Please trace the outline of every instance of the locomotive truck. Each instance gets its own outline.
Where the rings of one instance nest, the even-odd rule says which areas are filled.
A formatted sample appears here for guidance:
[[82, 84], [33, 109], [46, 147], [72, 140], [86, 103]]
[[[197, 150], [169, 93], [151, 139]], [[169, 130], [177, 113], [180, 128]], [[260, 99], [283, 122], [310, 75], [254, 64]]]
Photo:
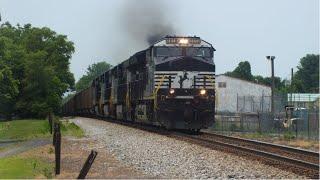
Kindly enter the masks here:
[[104, 118], [112, 118], [118, 120], [130, 121], [161, 126], [170, 129], [180, 129], [196, 131], [209, 127], [214, 123], [215, 107], [215, 80], [214, 47], [209, 43], [196, 36], [166, 36], [153, 44], [146, 49], [136, 53], [128, 59], [110, 69], [94, 79], [90, 87], [75, 94], [76, 95], [63, 105], [62, 111], [64, 115], [92, 116], [96, 116]]

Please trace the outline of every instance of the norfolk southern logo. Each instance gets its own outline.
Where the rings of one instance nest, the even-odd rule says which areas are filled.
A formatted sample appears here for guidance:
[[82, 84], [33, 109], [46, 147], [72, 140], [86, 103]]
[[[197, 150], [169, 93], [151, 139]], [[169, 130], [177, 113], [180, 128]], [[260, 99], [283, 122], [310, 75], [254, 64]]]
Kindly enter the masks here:
[[180, 75], [179, 78], [180, 78], [179, 81], [180, 88], [183, 88], [183, 82], [188, 79], [189, 81], [188, 74], [186, 71], [183, 71], [183, 76]]

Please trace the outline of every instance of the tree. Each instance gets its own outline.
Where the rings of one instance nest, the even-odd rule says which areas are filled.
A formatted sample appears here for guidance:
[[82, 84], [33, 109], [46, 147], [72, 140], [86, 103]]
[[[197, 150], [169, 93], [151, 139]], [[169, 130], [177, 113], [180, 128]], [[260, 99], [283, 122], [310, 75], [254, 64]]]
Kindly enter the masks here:
[[20, 110], [20, 114], [25, 117], [44, 117], [50, 112], [54, 112], [56, 113], [60, 111], [61, 103], [62, 96], [68, 86], [68, 84], [62, 82], [57, 75], [53, 66], [49, 66], [42, 60], [46, 55], [46, 53], [42, 51], [35, 53], [28, 56], [28, 60], [26, 66], [26, 72], [24, 80], [22, 82], [24, 85], [22, 90], [23, 94], [19, 100], [17, 104], [18, 109]]
[[[263, 84], [268, 86], [272, 86], [272, 81], [271, 77], [263, 77], [259, 75], [255, 76], [253, 76], [253, 81], [259, 84]], [[276, 76], [274, 77], [275, 85], [276, 90], [278, 90], [284, 87], [285, 85], [285, 80], [281, 80], [281, 78]]]
[[251, 66], [249, 62], [247, 61], [242, 61], [244, 62], [240, 62], [236, 68], [235, 67], [234, 71], [225, 73], [225, 75], [228, 75], [229, 76], [238, 78], [250, 81], [252, 81], [253, 77], [251, 73]]
[[95, 79], [96, 77], [100, 75], [104, 72], [109, 70], [109, 69], [113, 66], [104, 61], [100, 61], [102, 62], [95, 63], [91, 65], [87, 68], [86, 74], [82, 76], [76, 84], [75, 87], [76, 87], [76, 91], [78, 92], [90, 86], [91, 81]]
[[6, 115], [7, 119], [11, 119], [11, 116], [14, 110], [14, 104], [17, 96], [19, 92], [18, 88], [19, 82], [19, 81], [14, 79], [13, 76], [13, 74], [9, 67], [5, 65], [1, 65], [0, 63], [0, 85], [1, 83], [0, 90], [0, 113]]
[[[5, 23], [0, 26], [0, 64], [4, 64], [12, 73], [12, 78], [18, 82], [18, 95], [14, 102], [15, 110], [20, 116], [27, 117], [35, 116], [40, 117], [44, 117], [49, 112], [59, 112], [62, 98], [62, 95], [69, 89], [74, 89], [74, 78], [69, 69], [70, 60], [74, 50], [74, 46], [72, 42], [68, 40], [66, 36], [58, 34], [47, 27], [39, 28], [33, 27], [29, 24], [23, 26], [17, 25], [16, 27], [11, 25], [10, 23]], [[0, 67], [0, 72], [4, 68]]]
[[[253, 76], [251, 73], [251, 66], [249, 62], [247, 61], [242, 61], [244, 62], [240, 62], [236, 68], [231, 72], [229, 72], [225, 73], [225, 75], [246, 80], [251, 81], [256, 83], [265, 85], [270, 86], [272, 85], [272, 82], [271, 77], [263, 77], [260, 75]], [[281, 78], [279, 77], [275, 77], [275, 85], [276, 91], [280, 91], [283, 92], [286, 90], [285, 85], [285, 80], [281, 80]]]
[[295, 92], [308, 93], [318, 93], [319, 91], [319, 55], [311, 54], [307, 54], [305, 57], [301, 58], [299, 65], [297, 66], [298, 70], [294, 75], [293, 82], [293, 87]]

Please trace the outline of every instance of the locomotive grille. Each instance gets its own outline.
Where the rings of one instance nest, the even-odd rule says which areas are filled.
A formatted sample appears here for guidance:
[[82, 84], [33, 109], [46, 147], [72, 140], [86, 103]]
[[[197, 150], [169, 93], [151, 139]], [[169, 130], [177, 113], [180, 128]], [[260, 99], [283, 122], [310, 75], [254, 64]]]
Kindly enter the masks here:
[[213, 72], [203, 72], [183, 71], [156, 71], [155, 73], [154, 80], [154, 84], [155, 88], [160, 87], [160, 89], [165, 89], [169, 88], [170, 80], [171, 78], [171, 88], [184, 88], [188, 89], [192, 88], [201, 89], [214, 89], [215, 87], [215, 73]]

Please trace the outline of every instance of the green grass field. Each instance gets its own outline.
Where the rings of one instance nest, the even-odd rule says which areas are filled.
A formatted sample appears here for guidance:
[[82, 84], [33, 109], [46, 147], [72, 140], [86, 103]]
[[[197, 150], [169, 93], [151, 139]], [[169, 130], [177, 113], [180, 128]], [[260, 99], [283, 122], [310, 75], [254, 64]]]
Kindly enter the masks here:
[[[36, 138], [42, 138], [49, 137], [51, 136], [49, 132], [50, 129], [49, 124], [47, 120], [15, 120], [11, 121], [5, 122], [0, 122], [0, 140], [9, 140], [7, 139], [14, 140], [26, 140]], [[82, 137], [85, 135], [84, 134], [83, 130], [72, 122], [67, 121], [63, 121], [62, 123], [61, 121], [61, 131], [63, 136], [69, 136]]]
[[48, 121], [44, 120], [14, 120], [12, 121], [4, 122], [0, 122], [0, 140], [3, 139], [18, 139], [25, 140], [35, 138], [45, 137], [49, 137], [50, 135], [49, 130], [49, 126]]
[[[0, 158], [0, 179], [9, 179], [13, 178], [16, 179], [41, 178], [53, 178], [53, 163], [47, 162], [41, 159], [36, 156], [24, 157], [18, 154], [17, 155], [3, 158]], [[0, 122], [0, 140], [28, 140], [38, 138], [51, 138], [52, 136], [49, 131], [50, 129], [49, 124], [47, 120], [15, 120], [11, 121], [5, 122]], [[68, 121], [60, 121], [61, 126], [61, 130], [62, 136], [84, 137], [84, 131], [74, 123], [67, 120]], [[0, 147], [0, 151], [5, 151], [10, 148], [14, 147], [16, 144]]]
[[53, 174], [54, 167], [52, 163], [48, 163], [38, 158], [39, 159], [33, 158], [26, 158], [15, 156], [11, 157], [3, 158], [0, 159], [0, 171], [1, 179], [26, 179], [38, 177], [39, 178], [52, 178]]

